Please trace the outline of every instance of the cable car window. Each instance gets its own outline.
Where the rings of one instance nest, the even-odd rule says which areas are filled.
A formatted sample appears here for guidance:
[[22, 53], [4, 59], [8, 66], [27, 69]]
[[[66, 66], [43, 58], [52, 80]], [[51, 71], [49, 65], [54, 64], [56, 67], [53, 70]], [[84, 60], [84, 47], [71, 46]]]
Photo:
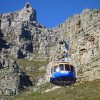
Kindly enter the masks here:
[[65, 69], [66, 71], [70, 71], [70, 66], [66, 64], [65, 65]]
[[59, 71], [59, 67], [58, 66], [54, 66], [54, 72], [58, 72]]
[[71, 67], [71, 72], [74, 72], [74, 67], [73, 66], [69, 66]]
[[64, 70], [64, 65], [62, 64], [60, 64], [59, 67], [60, 70]]

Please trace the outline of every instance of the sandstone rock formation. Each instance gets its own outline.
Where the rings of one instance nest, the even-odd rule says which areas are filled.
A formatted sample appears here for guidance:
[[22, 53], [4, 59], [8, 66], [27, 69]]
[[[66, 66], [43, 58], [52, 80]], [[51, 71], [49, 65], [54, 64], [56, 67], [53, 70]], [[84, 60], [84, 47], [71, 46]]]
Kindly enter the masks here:
[[[65, 22], [58, 26], [54, 28], [53, 29], [54, 32], [60, 35], [59, 36], [59, 37], [56, 38], [67, 40], [65, 41], [69, 41], [69, 48], [70, 46], [69, 55], [70, 63], [74, 65], [76, 67], [78, 74], [78, 79], [83, 80], [89, 80], [100, 79], [100, 46], [100, 10], [95, 9], [93, 10], [85, 9], [87, 10], [82, 11], [82, 13], [81, 14], [77, 14], [73, 16], [68, 18]], [[54, 62], [56, 56], [56, 61], [59, 60], [59, 56], [61, 57], [64, 50], [63, 46], [60, 47], [59, 44], [57, 47], [57, 45], [52, 49], [54, 50], [51, 56]], [[54, 53], [54, 51], [55, 51], [57, 52]], [[80, 74], [81, 71], [81, 76]]]
[[[21, 77], [19, 74], [20, 72], [19, 68], [13, 60], [10, 60], [10, 58], [15, 59], [22, 59], [24, 58], [28, 60], [37, 61], [41, 61], [49, 59], [49, 63], [46, 69], [48, 71], [42, 79], [41, 76], [39, 81], [38, 79], [38, 85], [42, 84], [48, 81], [49, 81], [50, 66], [53, 64], [51, 63], [64, 59], [62, 53], [63, 55], [64, 49], [65, 51], [64, 45], [60, 45], [59, 42], [61, 40], [69, 41], [69, 44], [70, 48], [69, 53], [70, 63], [71, 63], [76, 67], [78, 74], [78, 79], [83, 81], [84, 80], [91, 80], [100, 79], [100, 10], [96, 9], [92, 10], [87, 9], [83, 11], [82, 12], [81, 14], [77, 14], [73, 16], [68, 18], [65, 22], [56, 27], [49, 29], [45, 28], [44, 26], [37, 22], [36, 15], [36, 11], [28, 4], [26, 4], [24, 8], [18, 11], [10, 13], [2, 14], [0, 14], [0, 55], [1, 53], [0, 62], [0, 77], [1, 75], [0, 82], [0, 94], [8, 95], [11, 94], [17, 94], [19, 90], [19, 86], [23, 87], [24, 86], [32, 85], [31, 81], [27, 80], [29, 77], [24, 74], [21, 73]], [[29, 83], [25, 83], [25, 85], [21, 80], [25, 81], [25, 78]], [[9, 58], [4, 58], [2, 57], [6, 54]]]
[[15, 61], [6, 57], [7, 56], [4, 57], [1, 53], [0, 60], [0, 96], [5, 95], [13, 95], [18, 94], [19, 90], [20, 82], [20, 74], [21, 76], [20, 70], [17, 65]]

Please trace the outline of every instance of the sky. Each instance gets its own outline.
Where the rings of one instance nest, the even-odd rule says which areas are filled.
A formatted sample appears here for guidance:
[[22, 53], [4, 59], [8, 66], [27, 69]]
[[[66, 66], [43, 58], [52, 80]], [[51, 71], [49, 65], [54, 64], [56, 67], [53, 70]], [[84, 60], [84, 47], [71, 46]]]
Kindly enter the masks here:
[[63, 22], [69, 17], [74, 15], [75, 14], [83, 12], [81, 11], [88, 8], [89, 9], [96, 9], [94, 8], [100, 9], [100, 0], [0, 0], [0, 14], [3, 13], [13, 12], [21, 9], [25, 6], [26, 2], [29, 2], [32, 7], [36, 10], [37, 14], [37, 21], [48, 28], [51, 28], [56, 26]]

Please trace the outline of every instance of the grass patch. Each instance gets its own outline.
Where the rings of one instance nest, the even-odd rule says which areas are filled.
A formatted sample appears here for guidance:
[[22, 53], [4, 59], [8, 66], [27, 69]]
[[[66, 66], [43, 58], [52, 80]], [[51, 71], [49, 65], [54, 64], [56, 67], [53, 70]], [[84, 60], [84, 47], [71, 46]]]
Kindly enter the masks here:
[[[26, 59], [18, 59], [16, 60], [18, 65], [22, 71], [26, 73], [27, 75], [31, 77], [31, 82], [32, 80], [33, 84], [36, 84], [33, 82], [37, 82], [35, 81], [42, 76], [44, 76], [46, 72], [46, 68], [48, 63], [50, 63], [46, 60], [47, 61], [30, 61]], [[43, 70], [39, 70], [39, 68], [43, 67], [44, 65], [44, 69]], [[32, 69], [27, 70], [27, 68], [28, 68], [30, 67], [35, 70], [30, 70]]]
[[[27, 95], [24, 93], [23, 95], [21, 94], [17, 96], [10, 98], [10, 100], [100, 100], [100, 80], [97, 80], [95, 81], [82, 83], [66, 87], [67, 88], [62, 87], [64, 88], [60, 88], [50, 92], [45, 93], [37, 92], [33, 93], [32, 91], [31, 93]], [[47, 87], [49, 85], [48, 83]]]

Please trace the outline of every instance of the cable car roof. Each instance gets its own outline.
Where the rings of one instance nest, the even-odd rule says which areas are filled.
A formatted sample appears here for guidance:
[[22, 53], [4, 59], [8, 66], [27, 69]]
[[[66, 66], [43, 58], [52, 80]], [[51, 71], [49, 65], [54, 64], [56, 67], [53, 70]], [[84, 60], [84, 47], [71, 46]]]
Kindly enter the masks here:
[[52, 67], [53, 67], [60, 64], [66, 64], [70, 66], [71, 66], [73, 65], [68, 62], [57, 62], [55, 63], [54, 63]]

